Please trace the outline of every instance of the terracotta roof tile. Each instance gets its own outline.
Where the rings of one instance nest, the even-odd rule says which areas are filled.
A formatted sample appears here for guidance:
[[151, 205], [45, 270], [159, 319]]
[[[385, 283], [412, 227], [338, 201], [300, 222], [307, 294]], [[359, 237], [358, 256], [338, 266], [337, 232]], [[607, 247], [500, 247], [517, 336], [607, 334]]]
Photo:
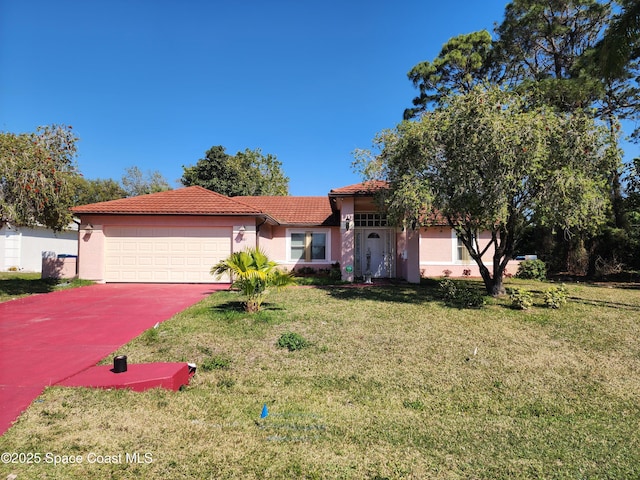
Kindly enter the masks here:
[[343, 187], [334, 189], [330, 191], [329, 195], [371, 195], [377, 191], [388, 187], [388, 183], [384, 181], [374, 180], [364, 182]]
[[329, 200], [326, 196], [241, 196], [232, 198], [267, 213], [280, 224], [291, 225], [322, 225], [326, 226], [339, 225], [339, 221], [332, 210]]
[[72, 212], [78, 214], [86, 213], [101, 214], [175, 214], [198, 215], [240, 214], [259, 215], [261, 211], [246, 204], [199, 186], [194, 186], [156, 193], [80, 206], [72, 208]]

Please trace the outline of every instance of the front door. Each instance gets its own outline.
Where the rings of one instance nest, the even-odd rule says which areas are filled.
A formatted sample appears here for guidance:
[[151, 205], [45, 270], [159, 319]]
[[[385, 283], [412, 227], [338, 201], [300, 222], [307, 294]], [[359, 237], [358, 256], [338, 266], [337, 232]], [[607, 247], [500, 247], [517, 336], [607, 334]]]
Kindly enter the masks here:
[[369, 275], [373, 278], [384, 278], [390, 276], [390, 253], [387, 244], [387, 232], [379, 230], [365, 230], [364, 235], [364, 271], [365, 275]]

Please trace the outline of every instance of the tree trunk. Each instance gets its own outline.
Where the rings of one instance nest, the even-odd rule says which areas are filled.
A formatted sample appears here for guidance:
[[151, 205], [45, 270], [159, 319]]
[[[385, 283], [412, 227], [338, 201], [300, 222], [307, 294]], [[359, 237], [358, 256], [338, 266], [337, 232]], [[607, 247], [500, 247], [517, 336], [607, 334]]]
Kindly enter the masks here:
[[492, 279], [493, 283], [492, 287], [492, 291], [490, 292], [491, 296], [495, 297], [506, 294], [506, 291], [503, 284], [503, 277], [504, 276], [501, 275], [497, 276]]
[[[492, 296], [495, 297], [502, 295], [506, 293], [503, 283], [504, 266], [500, 263], [494, 269], [494, 274], [492, 275], [488, 268], [484, 264], [481, 260], [476, 259], [487, 293]], [[494, 257], [494, 262], [498, 261]]]

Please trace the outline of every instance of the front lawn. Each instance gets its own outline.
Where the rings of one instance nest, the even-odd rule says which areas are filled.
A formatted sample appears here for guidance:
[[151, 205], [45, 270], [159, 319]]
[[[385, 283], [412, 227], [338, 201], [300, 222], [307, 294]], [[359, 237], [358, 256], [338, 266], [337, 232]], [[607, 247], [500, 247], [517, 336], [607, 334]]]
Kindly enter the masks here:
[[94, 282], [75, 279], [71, 280], [42, 279], [40, 273], [2, 272], [0, 272], [0, 302], [11, 300], [25, 296], [40, 293], [48, 293], [63, 288], [71, 288], [90, 284]]
[[[0, 451], [80, 456], [82, 464], [0, 464], [0, 479], [14, 472], [18, 478], [83, 479], [360, 478], [492, 478], [640, 478], [640, 289], [632, 285], [619, 288], [568, 284], [569, 304], [558, 310], [544, 308], [543, 293], [550, 284], [510, 280], [508, 284], [534, 291], [534, 307], [525, 311], [511, 309], [509, 299], [492, 300], [482, 309], [462, 309], [445, 306], [434, 281], [422, 286], [291, 288], [269, 298], [263, 312], [252, 317], [241, 311], [239, 296], [233, 292], [219, 292], [134, 340], [116, 353], [128, 355], [130, 364], [155, 361], [190, 361], [199, 365], [189, 387], [180, 392], [157, 390], [140, 393], [54, 387], [48, 389], [0, 440]], [[301, 337], [310, 344], [292, 351], [276, 346], [283, 333], [288, 340]], [[269, 414], [261, 419], [265, 403]]]

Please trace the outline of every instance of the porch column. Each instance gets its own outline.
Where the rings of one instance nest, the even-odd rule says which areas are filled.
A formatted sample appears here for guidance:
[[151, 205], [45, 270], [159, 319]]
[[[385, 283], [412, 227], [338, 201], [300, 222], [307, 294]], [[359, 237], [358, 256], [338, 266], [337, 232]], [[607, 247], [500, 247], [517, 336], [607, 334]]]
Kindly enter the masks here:
[[104, 260], [105, 238], [102, 225], [94, 224], [89, 221], [83, 219], [78, 232], [79, 236], [78, 251], [78, 277], [82, 279], [95, 281], [101, 283], [105, 281], [105, 270]]
[[341, 246], [341, 253], [340, 262], [342, 277], [342, 281], [353, 282], [354, 278], [355, 260], [355, 242], [354, 219], [354, 198], [342, 198], [340, 222]]
[[406, 267], [407, 281], [410, 283], [420, 283], [420, 230], [407, 229], [406, 234]]

